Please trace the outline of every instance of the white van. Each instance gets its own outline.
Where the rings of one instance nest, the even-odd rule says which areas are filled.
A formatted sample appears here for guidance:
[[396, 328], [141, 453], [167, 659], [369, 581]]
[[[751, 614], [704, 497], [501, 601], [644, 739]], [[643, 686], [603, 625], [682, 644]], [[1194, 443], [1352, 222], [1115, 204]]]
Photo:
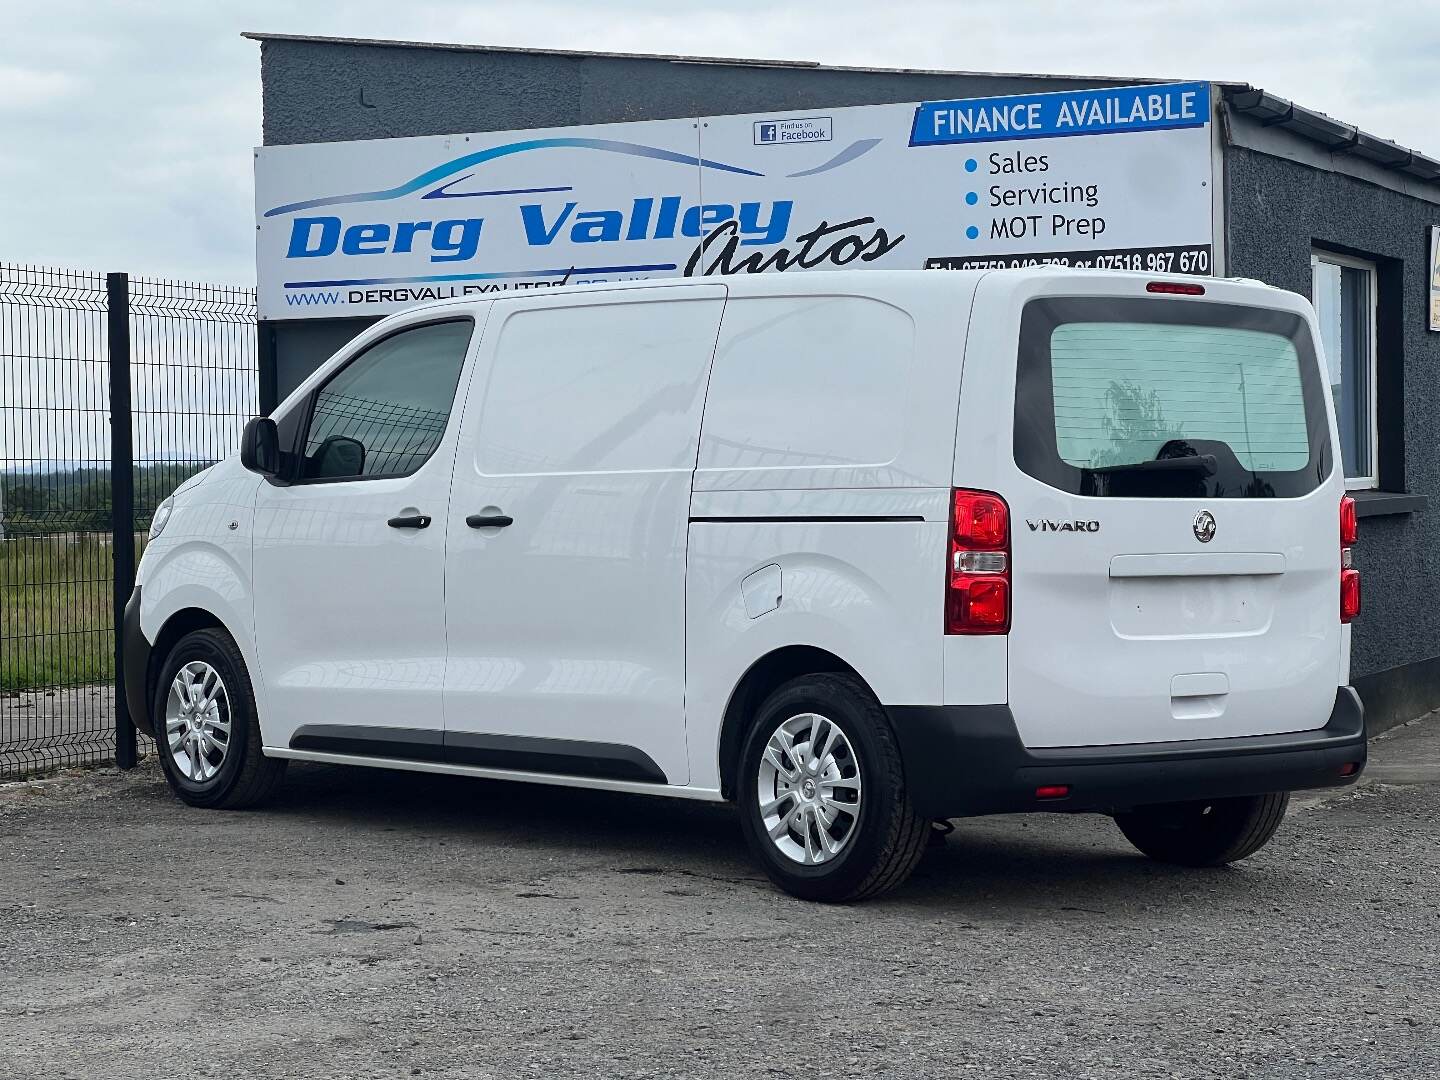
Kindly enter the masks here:
[[559, 289], [422, 306], [374, 324], [245, 434], [241, 453], [186, 483], [159, 509], [124, 625], [126, 697], [178, 796], [195, 806], [246, 807], [273, 793], [292, 758], [735, 802], [753, 852], [777, 884], [800, 897], [839, 901], [875, 895], [906, 880], [938, 819], [998, 812], [1077, 811], [1107, 813], [1142, 853], [1174, 863], [1211, 866], [1250, 855], [1276, 831], [1291, 790], [1351, 783], [1366, 763], [1362, 706], [1349, 684], [1350, 626], [1360, 595], [1348, 548], [1355, 539], [1312, 309], [1303, 298], [1254, 283], [1042, 268], [999, 272], [826, 272]]

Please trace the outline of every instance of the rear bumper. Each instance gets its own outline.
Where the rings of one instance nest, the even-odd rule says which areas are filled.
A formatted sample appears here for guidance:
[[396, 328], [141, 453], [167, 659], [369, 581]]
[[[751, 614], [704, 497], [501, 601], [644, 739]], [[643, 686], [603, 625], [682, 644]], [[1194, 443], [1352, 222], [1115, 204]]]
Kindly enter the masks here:
[[123, 683], [126, 703], [132, 720], [139, 731], [153, 738], [148, 697], [148, 684], [149, 664], [152, 648], [140, 629], [140, 610], [141, 588], [136, 586], [124, 609], [121, 631]]
[[[1030, 811], [1113, 812], [1147, 804], [1250, 795], [1348, 785], [1360, 775], [1367, 758], [1363, 707], [1353, 687], [1341, 686], [1327, 724], [1318, 730], [1234, 738], [1127, 745], [1029, 749], [1023, 745], [1008, 705], [965, 706], [903, 706], [886, 708], [900, 743], [907, 783], [915, 806], [924, 816], [943, 817]], [[1070, 794], [1060, 799], [1038, 799], [1037, 787], [1068, 786]], [[1350, 775], [1342, 775], [1343, 767], [1356, 766]]]

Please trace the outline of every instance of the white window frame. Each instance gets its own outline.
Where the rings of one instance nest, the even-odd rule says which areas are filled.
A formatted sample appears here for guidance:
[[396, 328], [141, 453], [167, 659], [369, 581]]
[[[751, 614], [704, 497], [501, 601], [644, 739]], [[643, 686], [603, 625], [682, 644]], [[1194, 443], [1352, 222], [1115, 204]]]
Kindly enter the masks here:
[[[1379, 434], [1377, 388], [1378, 348], [1377, 329], [1378, 270], [1375, 262], [1312, 247], [1312, 299], [1314, 290], [1315, 270], [1320, 263], [1350, 268], [1365, 272], [1368, 280], [1368, 352], [1366, 400], [1369, 413], [1369, 455], [1370, 475], [1358, 477], [1346, 477], [1346, 490], [1370, 490], [1378, 487], [1378, 466]], [[1342, 357], [1327, 358], [1327, 364], [1344, 362]], [[1340, 463], [1343, 472], [1343, 459]]]

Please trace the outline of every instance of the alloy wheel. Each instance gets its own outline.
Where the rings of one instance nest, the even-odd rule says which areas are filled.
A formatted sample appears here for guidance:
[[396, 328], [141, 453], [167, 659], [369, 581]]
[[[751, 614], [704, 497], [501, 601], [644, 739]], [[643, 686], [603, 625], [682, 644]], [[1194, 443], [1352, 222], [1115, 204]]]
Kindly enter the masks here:
[[177, 671], [166, 699], [165, 718], [166, 737], [174, 765], [184, 777], [192, 782], [203, 783], [213, 779], [223, 764], [228, 753], [231, 736], [231, 715], [228, 693], [217, 670], [205, 661], [195, 660], [185, 664]]
[[849, 738], [836, 722], [816, 713], [802, 713], [783, 720], [771, 734], [759, 765], [757, 795], [762, 823], [772, 842], [789, 860], [806, 865], [825, 864], [840, 855], [856, 832], [861, 808], [862, 787], [859, 765]]

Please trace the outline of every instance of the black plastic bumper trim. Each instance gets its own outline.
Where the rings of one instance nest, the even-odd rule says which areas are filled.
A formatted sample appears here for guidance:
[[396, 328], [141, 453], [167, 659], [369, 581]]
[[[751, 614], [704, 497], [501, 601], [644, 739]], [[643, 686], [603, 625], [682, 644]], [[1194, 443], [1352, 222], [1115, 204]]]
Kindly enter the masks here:
[[[944, 817], [1038, 810], [1112, 812], [1140, 805], [1341, 786], [1354, 782], [1367, 760], [1363, 705], [1352, 687], [1340, 686], [1326, 726], [1305, 732], [1178, 742], [1034, 749], [1024, 747], [1009, 706], [900, 706], [887, 708], [900, 744], [908, 787], [917, 810], [927, 816]], [[1036, 799], [1035, 788], [1063, 784], [1071, 790], [1065, 799]], [[1342, 776], [1341, 768], [1352, 764], [1355, 772]]]
[[528, 772], [666, 784], [666, 775], [649, 755], [637, 748], [621, 744], [525, 736], [399, 728], [323, 724], [300, 726], [289, 742], [290, 749], [409, 760], [442, 762]]
[[122, 657], [122, 678], [125, 700], [130, 716], [137, 729], [153, 739], [155, 734], [151, 721], [148, 682], [152, 646], [145, 638], [140, 627], [141, 586], [136, 585], [124, 608], [121, 629]]

